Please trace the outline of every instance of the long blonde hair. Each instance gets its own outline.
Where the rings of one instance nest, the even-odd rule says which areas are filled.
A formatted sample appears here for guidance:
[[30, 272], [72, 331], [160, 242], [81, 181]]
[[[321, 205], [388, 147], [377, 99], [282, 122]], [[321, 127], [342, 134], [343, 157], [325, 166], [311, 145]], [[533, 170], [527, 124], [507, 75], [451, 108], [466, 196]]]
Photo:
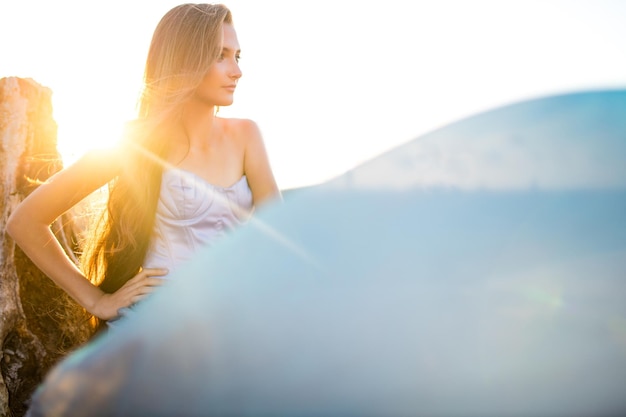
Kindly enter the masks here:
[[166, 157], [172, 136], [181, 133], [180, 117], [183, 106], [193, 95], [210, 67], [221, 54], [223, 23], [232, 24], [232, 17], [228, 8], [220, 4], [189, 4], [176, 6], [164, 15], [155, 29], [145, 65], [143, 89], [138, 104], [138, 119], [133, 122], [122, 144], [127, 150], [119, 174], [109, 185], [109, 195], [106, 208], [99, 217], [86, 242], [81, 264], [85, 273], [107, 293], [113, 293], [139, 272], [149, 246], [152, 235], [163, 170], [162, 162]]

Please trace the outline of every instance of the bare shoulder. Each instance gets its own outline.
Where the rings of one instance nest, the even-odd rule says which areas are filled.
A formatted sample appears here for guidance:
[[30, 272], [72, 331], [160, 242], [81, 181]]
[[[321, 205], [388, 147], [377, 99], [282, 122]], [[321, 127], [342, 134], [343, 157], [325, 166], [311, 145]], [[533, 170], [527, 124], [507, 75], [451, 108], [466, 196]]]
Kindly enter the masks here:
[[59, 176], [88, 188], [93, 188], [101, 185], [109, 181], [118, 175], [124, 162], [127, 157], [127, 153], [120, 147], [105, 148], [89, 150], [75, 162], [62, 171]]
[[229, 136], [236, 140], [244, 145], [257, 142], [262, 142], [262, 135], [259, 127], [256, 122], [250, 119], [240, 118], [226, 118], [222, 119], [225, 130]]
[[270, 164], [269, 159], [259, 127], [253, 120], [247, 119], [224, 119], [227, 126], [236, 142], [240, 144], [243, 151], [243, 165], [244, 173], [247, 177], [248, 183], [252, 192], [254, 204], [255, 206], [272, 198], [281, 198], [280, 191], [276, 183]]
[[125, 152], [122, 146], [113, 146], [115, 147], [100, 148], [89, 150], [74, 164], [89, 170], [93, 170], [104, 171], [114, 173], [121, 167], [122, 162], [127, 156], [129, 152]]

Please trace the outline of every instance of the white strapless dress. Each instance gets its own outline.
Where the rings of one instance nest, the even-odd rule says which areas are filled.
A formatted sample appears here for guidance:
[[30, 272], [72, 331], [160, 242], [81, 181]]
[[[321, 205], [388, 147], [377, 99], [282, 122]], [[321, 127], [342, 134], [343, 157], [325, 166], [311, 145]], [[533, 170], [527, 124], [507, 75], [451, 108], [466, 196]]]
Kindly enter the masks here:
[[245, 175], [234, 184], [228, 187], [222, 187], [211, 184], [202, 178], [188, 171], [177, 169], [169, 169], [163, 173], [153, 235], [144, 263], [144, 268], [167, 268], [170, 272], [183, 262], [190, 259], [199, 248], [211, 245], [222, 236], [248, 220], [253, 210], [252, 194]]

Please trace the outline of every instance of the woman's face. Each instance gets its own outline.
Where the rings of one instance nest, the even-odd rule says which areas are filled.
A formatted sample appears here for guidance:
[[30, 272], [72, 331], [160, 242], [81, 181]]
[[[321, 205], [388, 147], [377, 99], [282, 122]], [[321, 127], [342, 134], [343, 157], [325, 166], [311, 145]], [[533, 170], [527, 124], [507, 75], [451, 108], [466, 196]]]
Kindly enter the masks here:
[[238, 81], [242, 74], [238, 64], [240, 52], [240, 48], [234, 27], [230, 24], [223, 24], [223, 42], [222, 53], [218, 59], [209, 69], [198, 89], [196, 93], [196, 98], [200, 101], [206, 104], [216, 106], [227, 106], [232, 104], [234, 92]]

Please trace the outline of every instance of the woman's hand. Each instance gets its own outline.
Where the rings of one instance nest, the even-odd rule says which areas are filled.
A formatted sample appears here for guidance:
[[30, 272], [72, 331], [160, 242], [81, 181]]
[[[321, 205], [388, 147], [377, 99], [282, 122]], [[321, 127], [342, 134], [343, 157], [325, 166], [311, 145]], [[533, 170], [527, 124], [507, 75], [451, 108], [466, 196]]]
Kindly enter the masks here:
[[136, 276], [126, 282], [122, 287], [112, 294], [103, 294], [94, 305], [92, 313], [100, 319], [107, 320], [117, 317], [119, 309], [130, 306], [146, 297], [165, 282], [163, 279], [155, 277], [167, 275], [168, 269], [152, 268], [142, 269]]

